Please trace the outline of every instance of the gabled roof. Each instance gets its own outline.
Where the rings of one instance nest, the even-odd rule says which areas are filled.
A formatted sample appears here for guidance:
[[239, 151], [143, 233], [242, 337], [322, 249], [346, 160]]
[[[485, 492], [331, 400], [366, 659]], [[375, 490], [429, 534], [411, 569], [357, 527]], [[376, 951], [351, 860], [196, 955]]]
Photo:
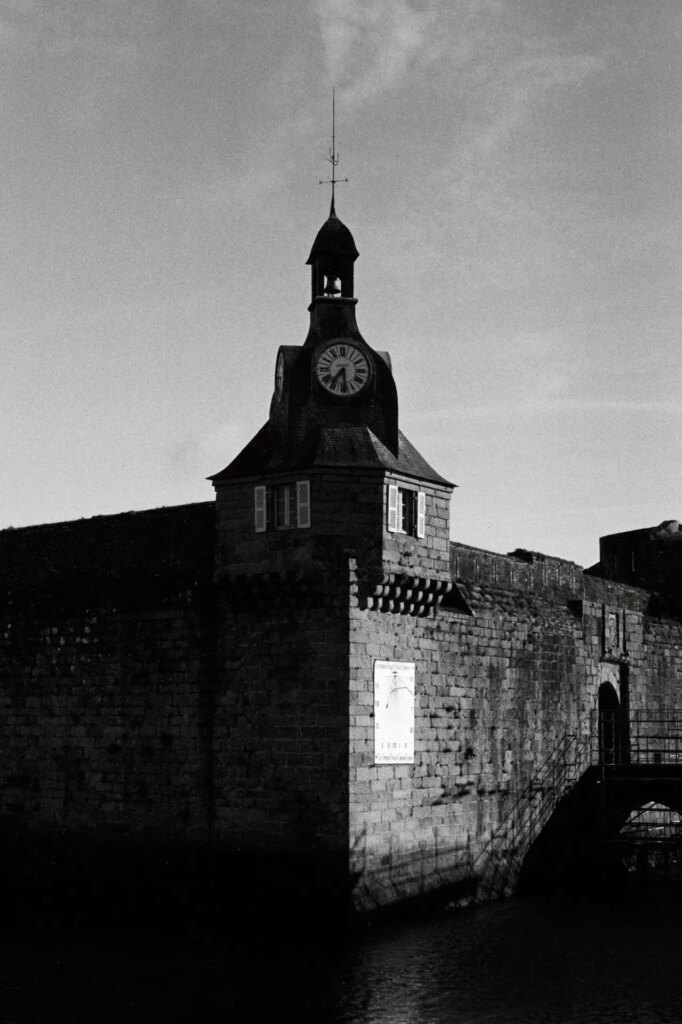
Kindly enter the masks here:
[[336, 428], [321, 428], [306, 444], [295, 447], [283, 448], [280, 440], [268, 421], [227, 468], [209, 478], [214, 482], [281, 472], [328, 467], [370, 469], [379, 469], [432, 482], [446, 486], [455, 486], [438, 474], [411, 444], [403, 434], [399, 431], [399, 449], [397, 458], [365, 425]]

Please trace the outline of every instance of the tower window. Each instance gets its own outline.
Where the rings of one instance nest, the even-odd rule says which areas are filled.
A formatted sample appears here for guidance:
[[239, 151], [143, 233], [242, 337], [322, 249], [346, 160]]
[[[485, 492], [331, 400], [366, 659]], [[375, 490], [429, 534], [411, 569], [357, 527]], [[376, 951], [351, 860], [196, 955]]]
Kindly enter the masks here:
[[387, 518], [387, 528], [389, 532], [401, 533], [420, 538], [425, 537], [425, 492], [414, 490], [393, 485], [388, 485]]
[[254, 487], [254, 526], [255, 532], [264, 532], [267, 527], [267, 488], [262, 485]]
[[310, 481], [298, 481], [270, 486], [261, 485], [254, 487], [254, 532], [265, 532], [272, 524], [276, 529], [309, 528], [311, 524], [310, 505]]
[[274, 518], [276, 528], [281, 529], [292, 527], [297, 525], [297, 518], [295, 485], [291, 483], [278, 485], [274, 489]]

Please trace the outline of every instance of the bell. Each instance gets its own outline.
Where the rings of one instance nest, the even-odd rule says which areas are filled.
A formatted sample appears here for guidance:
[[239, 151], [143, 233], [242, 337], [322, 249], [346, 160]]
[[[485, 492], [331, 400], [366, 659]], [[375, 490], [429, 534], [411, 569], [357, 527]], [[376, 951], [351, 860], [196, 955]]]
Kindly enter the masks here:
[[325, 279], [325, 285], [324, 294], [333, 297], [341, 294], [341, 282], [339, 278], [327, 276]]

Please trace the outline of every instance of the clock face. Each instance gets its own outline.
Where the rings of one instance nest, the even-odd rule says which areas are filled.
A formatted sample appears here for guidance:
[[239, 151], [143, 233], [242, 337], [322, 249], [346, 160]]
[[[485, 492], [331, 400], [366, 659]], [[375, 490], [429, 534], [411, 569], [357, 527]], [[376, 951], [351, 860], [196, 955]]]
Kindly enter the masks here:
[[318, 358], [315, 369], [318, 381], [331, 394], [343, 397], [356, 394], [368, 383], [370, 376], [370, 367], [368, 359], [360, 348], [353, 343], [340, 339], [327, 347]]

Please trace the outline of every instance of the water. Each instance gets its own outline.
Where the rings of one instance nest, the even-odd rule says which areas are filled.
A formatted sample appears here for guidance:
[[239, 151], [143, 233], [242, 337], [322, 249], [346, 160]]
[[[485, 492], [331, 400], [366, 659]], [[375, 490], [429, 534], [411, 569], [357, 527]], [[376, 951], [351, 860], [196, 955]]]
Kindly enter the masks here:
[[625, 1024], [682, 1023], [682, 918], [679, 901], [656, 889], [615, 905], [545, 904], [513, 901], [418, 922], [377, 926], [341, 941], [321, 932], [301, 941], [286, 940], [290, 928], [282, 921], [275, 935], [272, 922], [264, 920], [246, 945], [229, 936], [168, 934], [117, 932], [2, 933], [0, 944], [0, 1020], [2, 1024], [106, 1022], [183, 1022], [288, 1020], [346, 1024]]
[[367, 940], [349, 955], [335, 1020], [373, 1024], [479, 1024], [497, 1022], [508, 1024], [568, 1024], [682, 1021], [682, 922], [675, 912], [656, 902], [628, 908], [547, 906], [512, 902], [448, 920], [398, 930], [392, 935]]

